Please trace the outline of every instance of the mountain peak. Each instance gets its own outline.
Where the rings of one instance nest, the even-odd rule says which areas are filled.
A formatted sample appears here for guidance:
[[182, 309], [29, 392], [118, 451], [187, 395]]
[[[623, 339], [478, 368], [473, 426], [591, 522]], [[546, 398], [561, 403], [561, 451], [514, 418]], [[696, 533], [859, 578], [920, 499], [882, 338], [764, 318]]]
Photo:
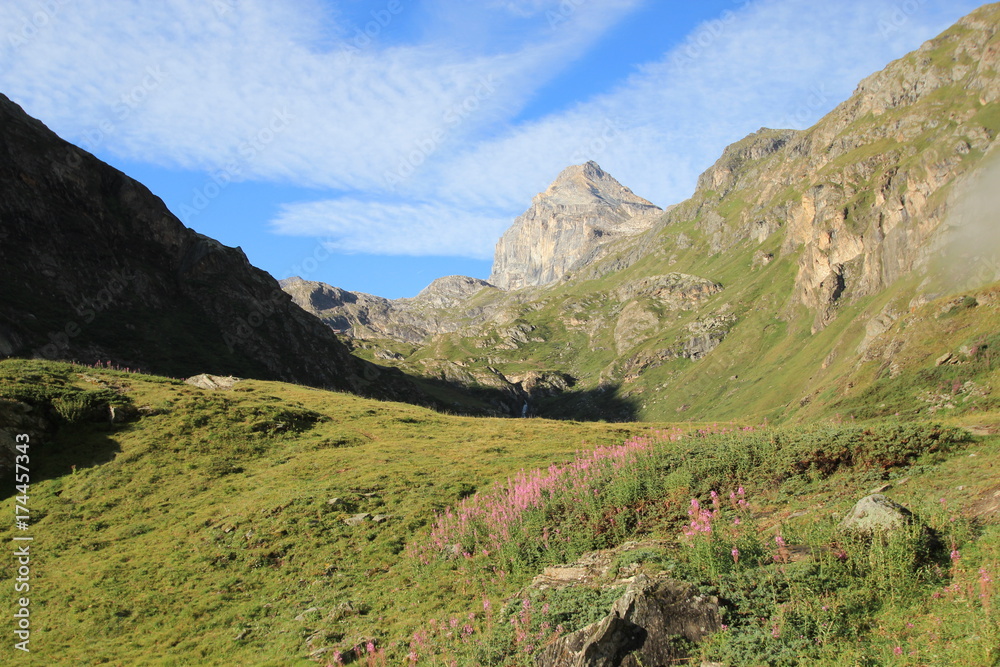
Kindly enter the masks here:
[[636, 195], [605, 171], [594, 160], [564, 169], [548, 188], [534, 197], [531, 208], [518, 218], [497, 244], [494, 266], [489, 282], [504, 289], [544, 285], [561, 279], [567, 272], [600, 257], [600, 249], [625, 236], [632, 236], [650, 228], [662, 211], [659, 207]]
[[615, 209], [621, 209], [631, 217], [645, 213], [659, 213], [660, 209], [648, 201], [636, 195], [604, 170], [594, 160], [583, 164], [570, 166], [563, 170], [546, 190], [535, 197], [532, 204], [571, 205], [599, 205], [603, 204]]

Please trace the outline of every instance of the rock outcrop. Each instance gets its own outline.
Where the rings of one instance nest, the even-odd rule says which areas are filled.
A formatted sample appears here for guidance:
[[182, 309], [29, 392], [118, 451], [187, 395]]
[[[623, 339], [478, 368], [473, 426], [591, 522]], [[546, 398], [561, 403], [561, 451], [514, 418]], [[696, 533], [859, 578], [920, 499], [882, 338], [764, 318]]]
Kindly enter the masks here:
[[539, 654], [534, 663], [540, 667], [633, 667], [676, 664], [691, 659], [687, 646], [698, 642], [721, 629], [721, 618], [717, 599], [699, 594], [694, 586], [664, 577], [650, 577], [640, 574], [635, 577], [604, 619], [559, 639]]
[[515, 220], [497, 244], [493, 269], [489, 282], [503, 289], [515, 289], [548, 284], [559, 280], [576, 267], [595, 261], [608, 244], [626, 237], [634, 236], [652, 227], [662, 210], [622, 185], [593, 162], [565, 169], [546, 191], [536, 196], [530, 209]]
[[[990, 109], [1000, 99], [997, 6], [989, 5], [961, 20], [956, 26], [861, 82], [854, 94], [808, 131], [763, 130], [728, 148], [721, 159], [699, 179], [699, 194], [704, 197], [701, 228], [714, 237], [713, 249], [724, 249], [749, 238], [760, 242], [784, 227], [783, 253], [799, 253], [795, 290], [796, 300], [815, 312], [814, 332], [826, 327], [836, 315], [838, 304], [874, 294], [907, 275], [925, 268], [947, 241], [948, 213], [954, 201], [953, 186], [960, 186], [970, 170], [994, 145], [998, 129]], [[736, 218], [709, 204], [728, 196], [746, 203]]]
[[300, 307], [324, 321], [335, 330], [357, 339], [391, 339], [409, 343], [421, 343], [429, 336], [457, 331], [468, 324], [481, 321], [490, 315], [492, 302], [488, 299], [481, 305], [470, 304], [470, 298], [483, 290], [498, 291], [486, 281], [464, 276], [449, 276], [435, 280], [415, 297], [392, 300], [359, 292], [351, 292], [319, 282], [305, 280], [295, 277], [279, 281], [282, 287]]

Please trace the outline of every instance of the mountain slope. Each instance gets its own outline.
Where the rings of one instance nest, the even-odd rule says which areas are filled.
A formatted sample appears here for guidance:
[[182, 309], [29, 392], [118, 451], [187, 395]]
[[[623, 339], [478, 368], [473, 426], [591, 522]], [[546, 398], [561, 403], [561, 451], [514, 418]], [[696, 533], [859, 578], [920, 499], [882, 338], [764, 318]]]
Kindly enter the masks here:
[[252, 266], [239, 248], [229, 248], [187, 228], [144, 186], [63, 140], [0, 95], [0, 285], [0, 353], [4, 355], [78, 360], [91, 363], [101, 360], [181, 377], [204, 372], [289, 381], [344, 390], [362, 390], [394, 394], [389, 382], [372, 384], [381, 371], [351, 356], [330, 329], [294, 305], [271, 276]]
[[[465, 317], [420, 342], [366, 341], [368, 347], [398, 355], [397, 366], [439, 376], [457, 367], [467, 376], [486, 369], [510, 378], [533, 372], [569, 375], [572, 390], [536, 402], [535, 409], [548, 416], [667, 419], [680, 413], [697, 418], [737, 418], [748, 414], [784, 418], [815, 414], [818, 396], [835, 397], [878, 381], [867, 350], [881, 347], [889, 329], [905, 314], [936, 298], [980, 287], [1000, 279], [1000, 243], [989, 193], [995, 190], [996, 137], [1000, 127], [1000, 83], [997, 79], [1000, 4], [980, 8], [937, 38], [864, 80], [851, 97], [806, 131], [763, 129], [728, 147], [718, 161], [702, 175], [692, 198], [573, 256], [571, 277], [556, 259], [546, 268], [523, 269], [534, 260], [521, 252], [520, 269], [507, 278], [507, 241], [500, 242], [493, 280], [513, 289], [477, 293], [454, 310], [490, 302], [478, 320]], [[543, 249], [633, 220], [606, 208], [607, 222], [581, 220], [572, 231], [543, 221], [536, 205], [507, 232]], [[545, 196], [559, 200], [560, 182], [600, 169], [591, 164], [569, 169]], [[971, 314], [988, 325], [997, 317], [990, 307]], [[517, 286], [559, 279], [557, 283], [521, 288]], [[920, 406], [916, 389], [909, 398], [914, 409]]]

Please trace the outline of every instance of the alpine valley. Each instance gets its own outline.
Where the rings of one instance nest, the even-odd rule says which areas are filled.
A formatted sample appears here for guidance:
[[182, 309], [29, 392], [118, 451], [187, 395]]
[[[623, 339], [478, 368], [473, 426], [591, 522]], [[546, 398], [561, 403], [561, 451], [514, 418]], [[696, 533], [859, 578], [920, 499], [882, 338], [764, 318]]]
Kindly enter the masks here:
[[[762, 129], [727, 148], [687, 200], [663, 209], [639, 196], [593, 162], [567, 167], [499, 239], [490, 278], [441, 277], [413, 298], [390, 300], [295, 277], [277, 281], [233, 249], [188, 229], [147, 188], [61, 139], [0, 94], [0, 471], [10, 480], [31, 457], [31, 486], [6, 484], [1, 494], [30, 513], [30, 652], [15, 652], [19, 664], [474, 665], [1000, 665], [1000, 602], [992, 597], [1000, 570], [1000, 166], [1000, 4], [989, 4], [859, 84], [854, 94], [808, 130]], [[18, 571], [9, 557], [0, 588], [13, 591]], [[0, 529], [8, 545], [27, 529]]]

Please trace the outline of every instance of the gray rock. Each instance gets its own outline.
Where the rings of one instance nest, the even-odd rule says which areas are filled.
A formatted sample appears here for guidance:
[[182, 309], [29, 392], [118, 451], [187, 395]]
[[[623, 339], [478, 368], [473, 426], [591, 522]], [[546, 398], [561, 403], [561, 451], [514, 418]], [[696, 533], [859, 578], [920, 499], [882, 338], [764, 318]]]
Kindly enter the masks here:
[[914, 521], [912, 512], [881, 494], [874, 494], [865, 497], [858, 501], [849, 515], [842, 520], [839, 527], [844, 531], [868, 535], [897, 529]]
[[311, 615], [316, 615], [320, 610], [316, 607], [312, 607], [307, 609], [297, 616], [296, 616], [294, 620], [299, 622], [303, 622], [307, 620]]
[[232, 388], [241, 379], [231, 376], [219, 376], [207, 374], [201, 374], [185, 379], [185, 383], [196, 387], [208, 390], [227, 390]]
[[538, 667], [643, 667], [680, 663], [692, 657], [674, 641], [679, 638], [695, 643], [722, 628], [717, 598], [699, 595], [692, 585], [663, 577], [652, 578], [641, 574], [635, 576], [623, 595], [614, 604], [608, 616], [598, 622], [560, 639], [544, 650], [535, 660]]
[[351, 526], [359, 525], [363, 523], [369, 519], [371, 515], [368, 513], [360, 513], [352, 516], [344, 520], [344, 523]]

